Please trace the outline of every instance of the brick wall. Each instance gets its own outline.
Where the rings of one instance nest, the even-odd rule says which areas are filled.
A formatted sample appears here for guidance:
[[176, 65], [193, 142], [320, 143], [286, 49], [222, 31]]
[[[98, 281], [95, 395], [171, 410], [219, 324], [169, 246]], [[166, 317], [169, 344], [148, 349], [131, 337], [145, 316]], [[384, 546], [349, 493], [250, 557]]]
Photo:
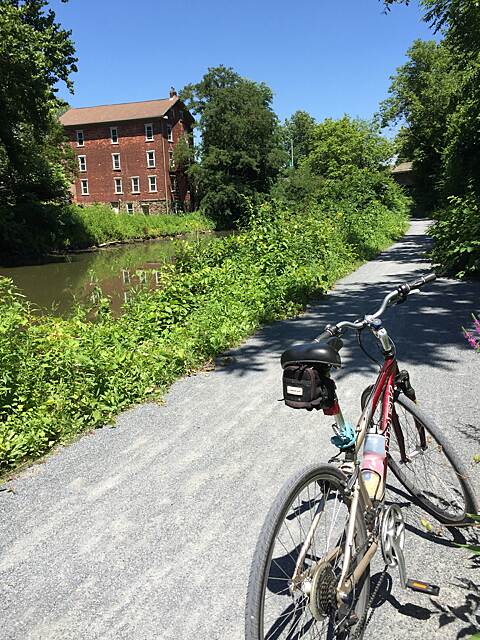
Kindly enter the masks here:
[[[172, 200], [181, 201], [188, 210], [190, 201], [186, 177], [178, 174], [175, 179], [169, 165], [170, 156], [176, 143], [188, 128], [189, 122], [179, 118], [179, 109], [172, 108], [168, 113], [168, 120], [162, 118], [82, 125], [75, 127], [66, 127], [68, 138], [77, 158], [77, 179], [72, 187], [73, 201], [79, 204], [114, 203], [121, 210], [126, 210], [128, 203], [132, 203], [135, 211], [142, 211], [147, 205], [150, 213], [162, 211], [172, 208]], [[147, 151], [155, 151], [155, 167], [150, 169], [147, 165]], [[153, 124], [153, 140], [147, 142], [145, 132], [145, 124]], [[132, 177], [139, 177], [140, 193], [132, 193]], [[156, 192], [149, 192], [149, 176], [156, 176]], [[111, 138], [110, 127], [116, 127], [118, 134], [118, 144], [113, 144]], [[115, 193], [115, 178], [122, 178], [122, 194]], [[114, 169], [112, 154], [120, 154], [120, 169]], [[83, 130], [84, 146], [78, 146], [76, 131]], [[84, 179], [88, 180], [88, 195], [82, 195], [82, 186], [80, 182]], [[78, 156], [85, 156], [86, 170], [80, 171]], [[172, 128], [173, 142], [167, 141], [167, 125]], [[172, 187], [176, 181], [177, 192], [172, 195]]]

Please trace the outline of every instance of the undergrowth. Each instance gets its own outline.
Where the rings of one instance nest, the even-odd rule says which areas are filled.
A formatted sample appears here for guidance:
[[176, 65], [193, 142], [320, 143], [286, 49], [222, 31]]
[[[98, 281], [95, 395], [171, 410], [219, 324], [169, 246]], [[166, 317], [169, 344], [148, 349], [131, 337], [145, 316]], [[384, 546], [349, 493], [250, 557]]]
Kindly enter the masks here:
[[249, 212], [248, 222], [238, 235], [214, 240], [205, 247], [186, 247], [173, 264], [166, 264], [160, 272], [162, 285], [158, 290], [140, 292], [127, 306], [119, 319], [112, 316], [107, 299], [102, 298], [94, 310], [78, 307], [71, 318], [36, 317], [8, 279], [0, 279], [0, 470], [5, 471], [47, 452], [57, 443], [68, 441], [78, 433], [110, 422], [119, 411], [148, 397], [159, 397], [174, 380], [197, 369], [221, 351], [237, 344], [261, 324], [299, 313], [312, 295], [326, 292], [333, 282], [353, 269], [360, 260], [368, 259], [405, 231], [407, 216], [407, 200], [399, 199], [395, 211], [374, 203], [362, 211], [331, 206], [326, 214], [313, 205], [295, 213], [280, 204], [265, 204]]

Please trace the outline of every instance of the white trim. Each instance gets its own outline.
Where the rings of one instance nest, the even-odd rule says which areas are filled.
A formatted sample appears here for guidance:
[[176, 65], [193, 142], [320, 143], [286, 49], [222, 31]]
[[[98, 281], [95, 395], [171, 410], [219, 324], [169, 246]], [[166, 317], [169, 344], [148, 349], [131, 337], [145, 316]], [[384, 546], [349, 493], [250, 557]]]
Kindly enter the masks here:
[[[155, 150], [148, 150], [146, 151], [147, 161], [147, 168], [155, 168], [156, 166], [156, 157]], [[150, 161], [149, 154], [153, 154], [153, 164], [150, 164]]]
[[[76, 130], [76, 133], [77, 147], [83, 147], [85, 143], [84, 132], [83, 130]], [[80, 143], [79, 138], [80, 136], [82, 141]]]
[[[118, 144], [119, 135], [118, 132], [118, 126], [114, 126], [110, 127], [110, 136], [111, 144]], [[113, 140], [113, 131], [117, 132], [116, 133], [116, 141]]]
[[[123, 185], [122, 178], [120, 177], [114, 177], [114, 190], [116, 195], [121, 194], [123, 194]], [[120, 190], [118, 190], [118, 185], [120, 186]]]
[[[151, 193], [155, 193], [158, 191], [157, 184], [157, 176], [155, 175], [150, 175], [148, 176], [149, 192]], [[152, 188], [152, 186], [151, 179], [153, 178], [155, 182], [154, 188]]]
[[[139, 194], [140, 192], [140, 180], [139, 176], [135, 176], [131, 177], [131, 193], [134, 194]], [[136, 180], [138, 181], [138, 189], [136, 190], [135, 191], [133, 181]]]
[[[81, 195], [84, 196], [88, 196], [89, 194], [89, 190], [88, 179], [81, 179], [80, 184], [81, 182]], [[84, 190], [84, 186], [86, 186], [86, 191]]]
[[[154, 130], [153, 123], [146, 123], [144, 124], [145, 136], [145, 141], [154, 141]], [[147, 128], [151, 128], [151, 136], [150, 138], [147, 134]]]
[[173, 126], [169, 124], [167, 124], [167, 138], [168, 142], [173, 142]]
[[[121, 164], [120, 153], [116, 152], [118, 153], [113, 153], [111, 154], [112, 158], [112, 166], [115, 171], [121, 170]], [[118, 167], [115, 166], [115, 157], [118, 157]]]
[[[133, 202], [130, 202], [126, 203], [126, 210], [128, 214], [133, 214], [134, 212], [134, 204]], [[131, 207], [131, 211], [130, 209]]]
[[[81, 172], [86, 172], [87, 170], [87, 168], [86, 155], [78, 155], [77, 157], [78, 161], [78, 165], [80, 173]], [[81, 159], [83, 159], [83, 167], [85, 168], [82, 168], [82, 164]]]
[[172, 150], [174, 149], [170, 149], [168, 150], [169, 164], [169, 171], [175, 171], [174, 151]]

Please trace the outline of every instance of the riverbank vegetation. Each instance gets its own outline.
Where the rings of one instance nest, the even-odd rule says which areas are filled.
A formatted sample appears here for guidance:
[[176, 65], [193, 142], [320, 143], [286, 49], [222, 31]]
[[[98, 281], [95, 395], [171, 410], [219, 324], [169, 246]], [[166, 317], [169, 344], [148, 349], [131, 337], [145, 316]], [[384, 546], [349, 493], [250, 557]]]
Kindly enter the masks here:
[[[393, 77], [389, 97], [380, 108], [383, 124], [401, 124], [397, 139], [397, 149], [401, 160], [412, 160], [416, 183], [414, 195], [419, 208], [437, 219], [431, 230], [435, 243], [433, 258], [440, 270], [461, 276], [480, 274], [480, 173], [478, 163], [480, 156], [480, 4], [471, 0], [421, 0], [427, 22], [441, 38], [440, 42], [416, 40], [407, 53], [408, 60]], [[409, 3], [405, 0], [386, 0], [386, 4]]]
[[77, 434], [109, 422], [121, 410], [148, 397], [158, 397], [176, 378], [194, 371], [223, 350], [238, 343], [263, 323], [298, 313], [311, 296], [325, 293], [332, 283], [403, 233], [406, 226], [408, 201], [399, 193], [395, 209], [389, 209], [380, 199], [359, 212], [353, 203], [330, 204], [327, 213], [311, 202], [305, 203], [295, 211], [277, 201], [248, 207], [248, 216], [241, 232], [234, 236], [214, 240], [205, 247], [187, 246], [174, 263], [165, 265], [158, 273], [163, 286], [155, 291], [141, 291], [126, 306], [122, 317], [114, 318], [107, 300], [102, 297], [94, 309], [79, 308], [69, 319], [35, 316], [9, 280], [0, 279], [0, 469], [4, 471], [46, 453], [57, 443], [68, 441]]
[[83, 208], [72, 204], [34, 203], [26, 203], [12, 207], [0, 207], [0, 254], [4, 256], [24, 254], [28, 256], [90, 248], [110, 243], [125, 242], [177, 235], [199, 231], [210, 231], [215, 227], [215, 223], [200, 212], [152, 215], [116, 213], [107, 205], [94, 205]]

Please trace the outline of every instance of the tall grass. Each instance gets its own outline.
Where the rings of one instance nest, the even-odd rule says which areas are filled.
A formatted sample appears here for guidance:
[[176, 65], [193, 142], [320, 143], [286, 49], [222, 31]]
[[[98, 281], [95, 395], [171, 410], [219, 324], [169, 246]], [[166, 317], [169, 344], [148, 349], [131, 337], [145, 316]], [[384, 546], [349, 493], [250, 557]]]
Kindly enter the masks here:
[[406, 225], [406, 206], [405, 202], [393, 211], [375, 205], [362, 216], [344, 209], [327, 215], [315, 208], [296, 213], [278, 205], [266, 204], [250, 212], [248, 225], [238, 235], [212, 241], [205, 247], [186, 247], [174, 264], [165, 265], [160, 273], [162, 286], [159, 290], [141, 292], [126, 306], [125, 313], [119, 318], [112, 317], [107, 300], [100, 300], [92, 320], [87, 321], [88, 310], [79, 308], [69, 319], [35, 316], [9, 280], [0, 280], [0, 469], [7, 470], [45, 453], [57, 443], [67, 441], [76, 434], [111, 421], [119, 411], [150, 396], [159, 397], [174, 379], [196, 369], [224, 349], [237, 344], [263, 323], [297, 314], [312, 295], [327, 291], [333, 282], [404, 232]]
[[7, 254], [38, 254], [56, 251], [88, 248], [110, 242], [122, 242], [181, 234], [196, 231], [206, 231], [214, 228], [214, 223], [199, 212], [188, 213], [151, 215], [116, 213], [107, 205], [94, 205], [84, 208], [74, 205], [66, 205], [33, 203], [28, 205], [0, 209], [0, 252]]

